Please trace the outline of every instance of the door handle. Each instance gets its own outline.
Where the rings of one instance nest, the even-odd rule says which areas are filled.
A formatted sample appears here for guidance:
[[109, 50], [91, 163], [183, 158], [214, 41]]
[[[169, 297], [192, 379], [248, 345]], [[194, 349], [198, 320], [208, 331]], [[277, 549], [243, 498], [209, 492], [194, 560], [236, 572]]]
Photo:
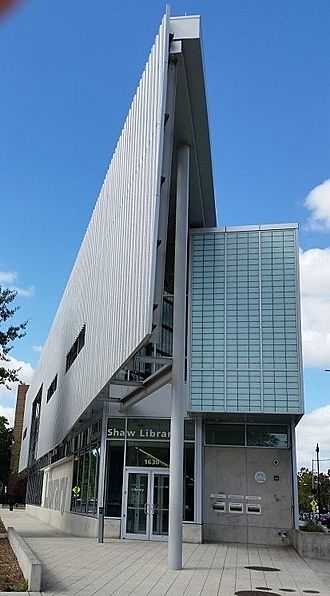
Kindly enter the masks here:
[[146, 515], [149, 515], [154, 513], [154, 507], [152, 503], [150, 503], [146, 502], [144, 505], [143, 510]]

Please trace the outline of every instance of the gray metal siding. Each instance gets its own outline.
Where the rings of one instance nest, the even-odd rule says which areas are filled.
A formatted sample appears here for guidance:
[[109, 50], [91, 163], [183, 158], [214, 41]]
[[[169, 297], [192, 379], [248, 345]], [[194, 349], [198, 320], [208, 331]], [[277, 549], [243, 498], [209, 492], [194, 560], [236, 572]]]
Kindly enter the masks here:
[[[27, 395], [24, 424], [28, 431], [21, 450], [20, 469], [25, 468], [27, 464], [32, 403], [43, 382], [43, 391], [38, 448], [39, 458], [62, 440], [70, 428], [114, 373], [151, 331], [154, 290], [154, 286], [164, 114], [164, 100], [166, 92], [168, 51], [168, 17], [165, 15], [118, 142], [90, 222]], [[66, 356], [85, 323], [86, 327], [85, 345], [70, 369], [65, 374]], [[58, 388], [46, 405], [47, 388], [58, 372]]]

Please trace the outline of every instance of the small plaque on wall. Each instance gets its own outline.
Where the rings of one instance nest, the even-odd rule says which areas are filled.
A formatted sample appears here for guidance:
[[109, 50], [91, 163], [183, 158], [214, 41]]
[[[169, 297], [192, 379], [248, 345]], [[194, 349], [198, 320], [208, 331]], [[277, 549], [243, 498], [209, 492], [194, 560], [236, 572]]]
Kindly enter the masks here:
[[267, 477], [265, 473], [266, 472], [261, 471], [257, 471], [255, 474], [255, 479], [257, 483], [261, 484], [267, 481]]

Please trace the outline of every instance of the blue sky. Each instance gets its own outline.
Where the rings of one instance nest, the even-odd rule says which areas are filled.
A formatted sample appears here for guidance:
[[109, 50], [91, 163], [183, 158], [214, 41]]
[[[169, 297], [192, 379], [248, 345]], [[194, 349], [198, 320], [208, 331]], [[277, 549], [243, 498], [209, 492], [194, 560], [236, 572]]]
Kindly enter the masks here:
[[[51, 0], [26, 0], [0, 20], [0, 186], [2, 213], [0, 244], [0, 283], [19, 288], [20, 318], [29, 320], [27, 336], [15, 345], [11, 356], [35, 367], [38, 357], [38, 347], [43, 345], [82, 239], [131, 100], [166, 6], [156, 0]], [[306, 459], [318, 438], [323, 449], [323, 457], [330, 457], [330, 433], [318, 423], [330, 423], [330, 375], [323, 370], [330, 367], [330, 283], [327, 279], [330, 263], [330, 184], [322, 184], [330, 178], [330, 51], [329, 36], [330, 4], [328, 0], [214, 0], [195, 2], [172, 1], [171, 14], [202, 14], [204, 56], [219, 225], [259, 223], [299, 222], [301, 230], [304, 329], [306, 411], [311, 413], [303, 428], [307, 443]], [[0, 409], [13, 408], [14, 393], [0, 392]]]

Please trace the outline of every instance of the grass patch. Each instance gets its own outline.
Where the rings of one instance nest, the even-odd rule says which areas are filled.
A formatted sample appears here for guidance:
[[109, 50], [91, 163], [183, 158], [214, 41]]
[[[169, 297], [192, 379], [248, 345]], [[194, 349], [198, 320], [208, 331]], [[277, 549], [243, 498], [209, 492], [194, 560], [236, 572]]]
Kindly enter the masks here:
[[21, 580], [15, 584], [14, 585], [14, 591], [19, 592], [26, 592], [28, 589], [28, 584], [27, 580], [23, 579], [24, 580]]

